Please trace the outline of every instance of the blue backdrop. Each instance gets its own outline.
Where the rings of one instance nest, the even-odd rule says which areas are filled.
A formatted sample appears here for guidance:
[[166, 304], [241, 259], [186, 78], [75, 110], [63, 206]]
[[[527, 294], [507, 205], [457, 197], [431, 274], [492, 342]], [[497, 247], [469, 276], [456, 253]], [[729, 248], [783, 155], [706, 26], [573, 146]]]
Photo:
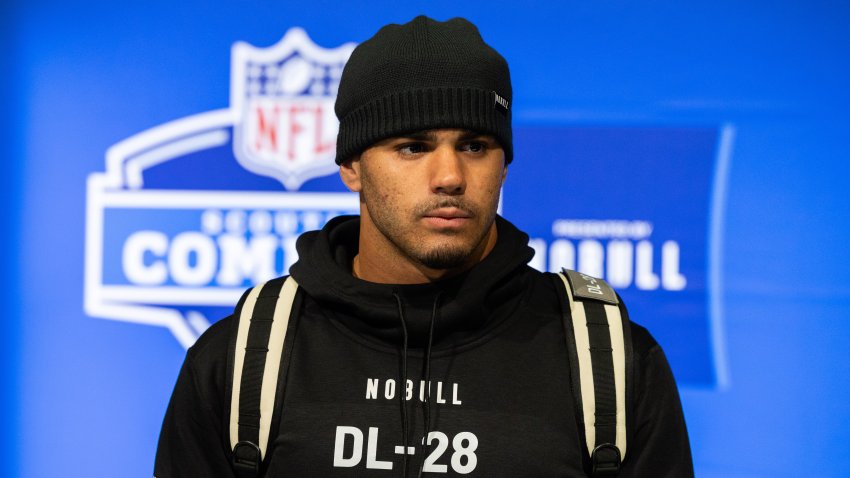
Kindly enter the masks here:
[[[0, 8], [0, 113], [0, 192], [3, 262], [0, 288], [6, 311], [0, 343], [4, 432], [0, 475], [38, 477], [150, 476], [162, 416], [188, 342], [227, 309], [223, 305], [140, 288], [126, 269], [127, 239], [140, 230], [161, 232], [171, 245], [184, 232], [213, 234], [217, 218], [236, 229], [242, 211], [251, 225], [243, 239], [270, 233], [263, 220], [293, 234], [349, 207], [344, 197], [312, 215], [290, 202], [239, 209], [223, 195], [213, 207], [168, 206], [154, 218], [151, 205], [123, 193], [170, 189], [240, 189], [265, 192], [293, 190], [274, 179], [238, 168], [231, 145], [241, 120], [222, 115], [208, 137], [220, 141], [141, 171], [142, 185], [126, 181], [105, 190], [124, 205], [105, 210], [103, 235], [92, 234], [92, 178], [109, 170], [106, 151], [128, 151], [125, 163], [151, 161], [147, 153], [179, 136], [133, 149], [110, 148], [162, 124], [231, 107], [231, 49], [236, 41], [267, 48], [296, 26], [324, 49], [364, 40], [386, 22], [403, 22], [422, 12], [442, 20], [458, 15], [471, 19], [512, 66], [517, 154], [504, 193], [503, 214], [531, 233], [540, 269], [572, 264], [617, 281], [636, 321], [648, 325], [668, 353], [680, 384], [698, 477], [846, 477], [850, 456], [843, 434], [850, 425], [850, 356], [850, 247], [850, 115], [850, 5], [840, 2], [562, 2], [369, 2], [148, 2], [133, 7], [116, 2], [5, 2]], [[117, 310], [108, 290], [86, 304], [92, 284], [147, 295]], [[343, 191], [334, 177], [316, 177], [294, 189], [322, 194]], [[91, 244], [103, 239], [101, 281], [91, 281]], [[163, 260], [151, 249], [138, 256], [144, 268]], [[211, 277], [200, 286], [232, 294], [222, 281]], [[285, 247], [274, 256], [278, 269], [289, 261]], [[141, 323], [162, 313], [164, 328]], [[155, 286], [184, 285], [178, 275]], [[247, 275], [233, 290], [251, 283]]]

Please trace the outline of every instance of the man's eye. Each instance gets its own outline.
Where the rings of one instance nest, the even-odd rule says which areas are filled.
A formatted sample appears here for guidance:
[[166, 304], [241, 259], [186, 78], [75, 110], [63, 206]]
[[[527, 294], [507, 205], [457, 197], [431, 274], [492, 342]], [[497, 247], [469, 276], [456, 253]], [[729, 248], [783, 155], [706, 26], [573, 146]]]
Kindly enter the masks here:
[[426, 151], [425, 145], [421, 143], [409, 143], [398, 146], [398, 150], [400, 153], [409, 155], [422, 153]]
[[487, 143], [483, 141], [472, 141], [463, 145], [462, 150], [467, 151], [473, 153], [477, 153], [484, 152], [487, 148]]

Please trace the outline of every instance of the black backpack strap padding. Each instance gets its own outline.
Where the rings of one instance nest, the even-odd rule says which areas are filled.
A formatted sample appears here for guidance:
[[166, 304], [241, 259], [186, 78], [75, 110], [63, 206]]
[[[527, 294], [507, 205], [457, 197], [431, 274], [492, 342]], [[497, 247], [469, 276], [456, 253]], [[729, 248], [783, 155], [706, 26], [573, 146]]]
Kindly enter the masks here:
[[614, 443], [616, 439], [616, 424], [617, 408], [613, 352], [608, 321], [603, 302], [583, 301], [589, 342], [589, 350], [591, 358], [595, 400], [595, 420], [596, 444], [607, 443]]
[[290, 315], [298, 285], [290, 276], [276, 279], [255, 287], [248, 293], [236, 317], [238, 322], [234, 347], [229, 430], [234, 470], [240, 478], [257, 477], [267, 448], [279, 378], [281, 358]]
[[579, 423], [584, 428], [586, 449], [590, 458], [592, 476], [616, 476], [626, 452], [627, 439], [627, 390], [632, 380], [627, 378], [631, 369], [631, 357], [630, 336], [628, 332], [628, 317], [621, 313], [621, 303], [618, 296], [604, 281], [573, 271], [565, 271], [559, 275], [566, 290], [569, 306], [564, 308], [564, 320], [571, 363], [571, 382], [575, 385], [577, 375], [581, 400], [576, 400], [581, 416]]
[[273, 315], [282, 284], [280, 281], [272, 281], [263, 285], [255, 301], [250, 321], [248, 334], [244, 351], [244, 357], [239, 400], [238, 434], [240, 442], [245, 441], [258, 444], [260, 429], [260, 407], [261, 391], [271, 329], [274, 322]]
[[592, 476], [616, 476], [619, 470], [622, 457], [617, 444], [617, 426], [618, 412], [615, 367], [613, 355], [612, 332], [607, 311], [605, 310], [606, 304], [590, 300], [581, 302], [584, 308], [588, 338], [594, 395], [594, 415], [595, 443], [591, 452]]
[[626, 441], [630, 440], [636, 428], [635, 421], [635, 406], [636, 402], [635, 387], [636, 383], [635, 376], [635, 368], [633, 354], [633, 345], [630, 324], [631, 323], [629, 313], [624, 303], [621, 299], [618, 305], [622, 320], [625, 360], [625, 366], [626, 388], [625, 392], [626, 412], [626, 418], [625, 422], [626, 432]]

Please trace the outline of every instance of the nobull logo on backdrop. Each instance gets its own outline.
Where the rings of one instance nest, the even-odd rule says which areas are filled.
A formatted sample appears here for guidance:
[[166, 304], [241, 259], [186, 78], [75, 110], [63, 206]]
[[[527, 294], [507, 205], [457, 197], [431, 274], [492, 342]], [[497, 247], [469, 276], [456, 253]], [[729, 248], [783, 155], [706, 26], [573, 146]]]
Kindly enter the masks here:
[[91, 174], [87, 184], [85, 308], [90, 316], [167, 327], [186, 348], [215, 320], [228, 315], [244, 290], [251, 285], [285, 273], [296, 259], [295, 240], [302, 232], [319, 228], [334, 216], [359, 212], [357, 196], [344, 190], [338, 180], [329, 176], [338, 169], [333, 160], [338, 123], [332, 111], [341, 71], [355, 45], [349, 43], [329, 50], [315, 45], [302, 29], [291, 29], [277, 45], [262, 49], [240, 42], [232, 48], [230, 107], [182, 118], [144, 131], [116, 144], [107, 151], [105, 172]]
[[536, 267], [544, 270], [544, 263], [554, 272], [559, 267], [581, 271], [594, 277], [605, 278], [614, 288], [621, 289], [633, 286], [640, 290], [650, 291], [658, 289], [677, 291], [684, 290], [688, 282], [680, 267], [681, 249], [679, 241], [672, 239], [660, 239], [653, 237], [653, 223], [643, 220], [591, 220], [557, 219], [552, 223], [552, 235], [556, 238], [550, 245], [540, 239], [531, 240], [531, 246], [535, 249]]

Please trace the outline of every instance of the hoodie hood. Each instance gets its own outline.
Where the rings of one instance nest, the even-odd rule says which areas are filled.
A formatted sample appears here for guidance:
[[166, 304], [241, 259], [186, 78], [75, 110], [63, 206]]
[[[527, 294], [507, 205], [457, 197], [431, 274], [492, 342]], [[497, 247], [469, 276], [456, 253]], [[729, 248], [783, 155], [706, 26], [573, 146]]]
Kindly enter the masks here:
[[390, 344], [399, 344], [399, 297], [403, 308], [412, 347], [421, 347], [427, 338], [431, 319], [438, 296], [437, 324], [434, 336], [434, 348], [438, 349], [447, 342], [457, 342], [486, 326], [488, 320], [493, 320], [492, 311], [521, 296], [522, 284], [521, 273], [535, 252], [528, 245], [528, 236], [500, 216], [496, 218], [498, 238], [493, 250], [480, 262], [464, 273], [445, 280], [432, 283], [409, 285], [378, 284], [356, 278], [351, 274], [352, 260], [358, 253], [360, 220], [358, 216], [341, 216], [329, 221], [323, 229], [302, 234], [296, 244], [299, 260], [290, 268], [291, 274], [308, 295], [333, 310], [346, 326], [358, 333], [367, 334]]

